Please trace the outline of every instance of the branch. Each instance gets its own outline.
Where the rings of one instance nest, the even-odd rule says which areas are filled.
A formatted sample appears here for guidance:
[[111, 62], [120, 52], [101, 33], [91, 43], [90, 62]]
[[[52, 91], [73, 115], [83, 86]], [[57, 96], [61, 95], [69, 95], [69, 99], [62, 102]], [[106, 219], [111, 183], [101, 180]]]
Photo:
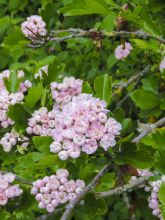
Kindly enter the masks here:
[[[24, 184], [31, 185], [32, 185], [32, 182], [29, 181], [23, 178], [16, 176], [16, 178], [15, 179], [20, 182]], [[5, 171], [0, 171], [0, 173], [5, 174], [9, 173]]]
[[129, 191], [136, 187], [138, 187], [142, 185], [148, 181], [150, 177], [148, 177], [144, 176], [146, 177], [141, 177], [137, 179], [138, 180], [132, 182], [128, 184], [123, 185], [125, 186], [118, 187], [114, 189], [104, 192], [96, 193], [97, 198], [104, 197], [104, 198], [107, 197], [114, 195], [119, 195]]
[[148, 66], [143, 69], [143, 70], [139, 72], [135, 75], [130, 78], [127, 82], [123, 82], [118, 85], [115, 85], [115, 88], [117, 88], [115, 92], [113, 93], [113, 97], [115, 97], [119, 92], [120, 94], [122, 90], [128, 87], [131, 83], [135, 81], [136, 82], [133, 88], [118, 102], [116, 108], [119, 108], [123, 103], [129, 96], [131, 92], [135, 89], [139, 82], [141, 78], [145, 76], [148, 72], [150, 69], [150, 65], [148, 65]]
[[[77, 203], [90, 191], [97, 185], [98, 181], [102, 175], [103, 176], [111, 167], [111, 163], [108, 163], [108, 164], [104, 166], [96, 176], [83, 191], [80, 195], [71, 202], [68, 205], [61, 219], [62, 220], [67, 220], [69, 217], [71, 213], [71, 212]], [[147, 180], [148, 182], [149, 177], [142, 177], [138, 179], [137, 180], [137, 181], [132, 182], [132, 183], [124, 185], [123, 187], [118, 187], [114, 189], [110, 190], [106, 192], [96, 193], [96, 196], [99, 197], [107, 197], [111, 195], [124, 193], [131, 189], [135, 187], [144, 184]], [[145, 136], [149, 133], [153, 131], [153, 129], [154, 129], [161, 126], [161, 125], [165, 123], [165, 117], [163, 118], [151, 125], [150, 124], [150, 129], [142, 132], [142, 133], [132, 140], [132, 142], [137, 143]]]
[[75, 206], [87, 193], [93, 189], [94, 189], [98, 182], [98, 181], [104, 174], [105, 173], [111, 168], [111, 163], [109, 163], [103, 167], [95, 177], [85, 188], [82, 192], [82, 193], [78, 195], [75, 199], [68, 204], [64, 213], [62, 217], [61, 216], [61, 220], [67, 220], [69, 217], [72, 211]]
[[147, 124], [149, 125], [145, 127], [147, 128], [144, 128], [142, 132], [135, 138], [131, 141], [134, 143], [139, 143], [141, 139], [147, 135], [155, 129], [163, 125], [164, 123], [165, 125], [165, 117], [163, 117], [163, 118], [156, 122], [152, 124]]
[[[93, 30], [86, 30], [78, 29], [70, 28], [72, 29], [64, 30], [58, 30], [51, 33], [47, 38], [43, 39], [42, 38], [43, 42], [41, 44], [37, 45], [34, 46], [36, 47], [40, 47], [49, 42], [50, 41], [60, 42], [71, 39], [76, 38], [91, 38], [95, 40], [101, 40], [101, 39], [106, 37], [110, 38], [119, 37], [124, 38], [128, 37], [132, 38], [149, 39], [153, 39], [163, 44], [165, 44], [165, 39], [164, 39], [161, 37], [155, 36], [140, 30], [138, 31], [131, 32], [125, 31], [114, 31], [110, 32]], [[69, 34], [69, 35], [61, 37], [56, 36], [60, 33], [65, 33]], [[32, 45], [28, 45], [28, 47], [35, 47]], [[54, 34], [55, 36], [55, 37], [53, 36]]]
[[146, 67], [135, 75], [130, 78], [129, 79], [127, 82], [122, 82], [117, 85], [117, 83], [114, 87], [116, 88], [117, 88], [117, 91], [116, 92], [117, 94], [119, 89], [120, 91], [126, 88], [133, 82], [138, 80], [143, 77], [148, 73], [150, 69], [150, 65], [147, 65]]

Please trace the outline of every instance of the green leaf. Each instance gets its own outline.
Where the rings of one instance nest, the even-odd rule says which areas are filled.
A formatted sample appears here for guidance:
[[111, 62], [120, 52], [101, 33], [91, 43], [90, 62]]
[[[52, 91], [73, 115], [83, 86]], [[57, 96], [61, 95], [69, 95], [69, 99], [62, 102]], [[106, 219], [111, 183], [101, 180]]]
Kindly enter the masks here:
[[30, 114], [24, 109], [23, 105], [17, 103], [17, 104], [9, 106], [9, 112], [8, 110], [7, 115], [15, 122], [14, 126], [15, 130], [21, 133], [23, 133], [25, 130], [27, 126], [27, 120], [30, 116]]
[[154, 76], [153, 78], [143, 79], [142, 80], [142, 85], [143, 83], [142, 87], [145, 91], [149, 91], [156, 94], [157, 96], [159, 89], [159, 79]]
[[130, 141], [133, 137], [134, 133], [133, 132], [131, 133], [127, 136], [121, 139], [117, 142], [119, 144]]
[[15, 165], [15, 169], [16, 173], [17, 171], [19, 172], [20, 170], [27, 169], [31, 168], [33, 171], [33, 168], [34, 164], [41, 160], [41, 159], [45, 157], [45, 154], [43, 153], [35, 152], [31, 152], [24, 156], [22, 156], [18, 158], [18, 162], [16, 166]]
[[113, 112], [114, 116], [114, 117], [117, 121], [122, 122], [124, 120], [125, 114], [124, 110], [120, 108], [117, 109]]
[[156, 170], [160, 172], [160, 173], [164, 175], [165, 165], [164, 160], [165, 162], [165, 152], [164, 151], [158, 152], [160, 151], [156, 151], [154, 155], [154, 159], [155, 165], [154, 164], [155, 170]]
[[53, 140], [52, 141], [52, 137], [46, 136], [34, 136], [32, 139], [35, 146], [38, 150], [39, 152], [46, 153], [50, 153], [50, 151], [49, 147]]
[[129, 118], [127, 118], [123, 120], [122, 123], [122, 128], [121, 135], [124, 135], [130, 132], [132, 127], [132, 120]]
[[57, 58], [55, 58], [53, 62], [49, 64], [48, 69], [48, 73], [44, 78], [44, 83], [47, 85], [54, 81], [56, 81], [58, 77], [58, 75], [61, 71], [62, 66], [60, 66], [60, 64]]
[[39, 161], [33, 165], [32, 166], [31, 168], [38, 169], [45, 169], [51, 167], [55, 167], [53, 168], [57, 167], [58, 168], [61, 164], [61, 166], [65, 164], [65, 162], [60, 160], [58, 157], [58, 155], [47, 155], [45, 156]]
[[150, 13], [146, 7], [143, 7], [142, 11], [141, 9], [141, 17], [140, 22], [139, 22], [142, 28], [143, 29], [147, 32], [148, 32], [154, 35], [159, 35], [159, 31], [158, 27], [152, 18]]
[[85, 81], [84, 83], [83, 81], [82, 92], [82, 93], [93, 94], [93, 90], [89, 83], [90, 82]]
[[163, 216], [163, 219], [165, 219], [165, 205], [161, 205], [160, 207], [162, 216]]
[[0, 30], [0, 34], [3, 34], [10, 25], [10, 17], [9, 16], [5, 16], [5, 17], [0, 18], [0, 28], [1, 26]]
[[141, 107], [140, 108], [145, 110], [154, 108], [154, 107], [158, 106], [160, 102], [159, 100], [159, 96], [158, 96], [151, 92], [141, 89], [138, 89], [134, 91], [130, 94], [130, 96], [137, 107]]
[[80, 0], [82, 1], [75, 0], [73, 3], [66, 6], [60, 9], [60, 12], [64, 13], [65, 16], [69, 16], [86, 15], [95, 14], [108, 15], [110, 12], [106, 6], [103, 1], [95, 0]]
[[165, 183], [162, 183], [159, 190], [158, 195], [158, 196], [160, 203], [164, 205], [165, 207]]
[[96, 199], [94, 195], [91, 193], [90, 193], [86, 195], [84, 199], [84, 205], [79, 205], [77, 209], [74, 209], [74, 214], [75, 220], [100, 220], [100, 218], [99, 217], [103, 215], [107, 210], [106, 204], [104, 200], [102, 199]]
[[145, 144], [146, 145], [150, 146], [155, 149], [157, 149], [161, 151], [165, 151], [165, 129], [163, 128], [159, 128], [161, 129], [158, 129], [152, 133], [151, 133], [142, 139], [141, 142]]
[[125, 143], [121, 148], [121, 152], [119, 154], [116, 159], [116, 162], [121, 165], [126, 164], [132, 165], [134, 167], [142, 169], [148, 169], [152, 167], [154, 163], [152, 156], [149, 151], [145, 150], [141, 150], [137, 151], [136, 146], [130, 143]]
[[11, 72], [10, 70], [10, 75], [8, 80], [7, 78], [3, 81], [5, 81], [5, 85], [9, 92], [13, 93], [17, 92], [19, 85], [19, 81], [17, 75], [17, 71], [16, 70], [12, 70]]
[[26, 97], [25, 95], [25, 100], [24, 105], [29, 108], [31, 109], [35, 107], [37, 103], [41, 98], [43, 90], [43, 88], [42, 84], [39, 83], [35, 86], [31, 87], [28, 91], [28, 95]]
[[45, 153], [33, 152], [19, 158], [18, 161], [17, 165], [15, 167], [15, 171], [17, 172], [26, 170], [24, 171], [34, 172], [32, 173], [37, 172], [34, 170], [38, 170], [50, 168], [58, 168], [64, 166], [65, 162], [60, 160], [58, 157], [58, 155], [45, 155]]
[[101, 177], [99, 182], [100, 182], [98, 186], [96, 187], [96, 191], [99, 192], [108, 190], [114, 187], [116, 179], [115, 181], [115, 174], [113, 173], [108, 173], [106, 174], [102, 177]]
[[131, 39], [131, 42], [133, 42], [137, 45], [136, 46], [144, 50], [150, 50], [156, 52], [156, 51], [159, 52], [159, 50], [157, 46], [157, 42], [153, 40], [151, 41], [152, 40], [148, 41], [139, 39]]
[[88, 206], [88, 211], [90, 208], [90, 212], [88, 213], [93, 213], [93, 214], [95, 213], [97, 215], [104, 214], [106, 210], [106, 205], [104, 200], [102, 199], [96, 199], [94, 195], [91, 193], [90, 193], [86, 195], [84, 199], [84, 204], [86, 207], [87, 208]]
[[100, 26], [100, 28], [101, 28], [107, 31], [113, 31], [114, 29], [114, 27], [116, 16], [114, 13], [110, 13], [112, 14], [107, 15], [104, 19]]
[[112, 79], [108, 74], [104, 74], [104, 75], [99, 76], [95, 79], [94, 83], [94, 87], [96, 94], [97, 97], [101, 99], [106, 101], [107, 103], [107, 105], [109, 105], [112, 97]]
[[5, 220], [7, 220], [10, 216], [10, 212], [9, 212], [2, 208], [0, 208], [0, 219]]
[[13, 47], [20, 41], [24, 41], [24, 37], [20, 29], [21, 28], [15, 27], [17, 28], [14, 28], [12, 32], [8, 34], [6, 38], [4, 40], [3, 45], [7, 46], [8, 47]]
[[16, 10], [21, 9], [23, 10], [26, 6], [28, 4], [28, 0], [20, 0], [22, 1], [18, 0], [9, 0], [8, 7], [8, 9], [12, 11]]

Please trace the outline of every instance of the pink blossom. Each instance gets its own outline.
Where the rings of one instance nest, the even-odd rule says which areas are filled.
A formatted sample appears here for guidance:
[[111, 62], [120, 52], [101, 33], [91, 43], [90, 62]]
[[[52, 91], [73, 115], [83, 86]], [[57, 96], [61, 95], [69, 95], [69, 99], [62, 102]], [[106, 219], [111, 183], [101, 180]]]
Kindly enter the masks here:
[[39, 38], [40, 35], [41, 37], [46, 35], [47, 33], [47, 32], [45, 28], [46, 24], [45, 23], [42, 19], [43, 18], [37, 15], [33, 15], [29, 17], [28, 16], [27, 21], [26, 21], [21, 24], [21, 29], [23, 33], [26, 37], [31, 39], [34, 40]]
[[121, 129], [121, 124], [118, 122], [113, 118], [109, 118], [106, 123], [105, 125], [105, 129], [106, 128], [108, 133], [110, 133], [114, 135], [118, 135], [121, 133], [119, 132]]
[[3, 206], [7, 204], [8, 200], [8, 198], [4, 191], [0, 189], [0, 206]]
[[13, 198], [18, 196], [23, 192], [21, 188], [20, 190], [18, 183], [17, 185], [11, 185], [11, 184], [15, 179], [15, 175], [12, 173], [11, 172], [4, 174], [0, 173], [0, 206], [2, 206], [6, 205], [9, 199], [13, 199]]
[[92, 154], [97, 150], [98, 146], [98, 145], [95, 139], [87, 139], [85, 144], [82, 148], [82, 151], [87, 153], [88, 154]]
[[115, 55], [116, 59], [121, 60], [121, 59], [125, 59], [129, 54], [133, 48], [132, 47], [130, 43], [129, 42], [125, 42], [124, 45], [119, 45], [115, 50]]
[[[31, 191], [32, 194], [35, 194], [35, 199], [39, 202], [38, 206], [47, 210], [47, 212], [53, 212], [57, 206], [68, 202], [72, 200], [77, 197], [77, 194], [81, 193], [83, 189], [85, 186], [85, 182], [81, 180], [73, 181], [75, 180], [68, 180], [69, 174], [68, 170], [64, 169], [58, 169], [55, 174], [48, 177], [48, 176], [45, 177], [34, 182], [33, 183], [33, 187]], [[36, 188], [36, 184], [40, 186], [39, 188]], [[44, 185], [39, 184], [40, 182], [44, 183]]]

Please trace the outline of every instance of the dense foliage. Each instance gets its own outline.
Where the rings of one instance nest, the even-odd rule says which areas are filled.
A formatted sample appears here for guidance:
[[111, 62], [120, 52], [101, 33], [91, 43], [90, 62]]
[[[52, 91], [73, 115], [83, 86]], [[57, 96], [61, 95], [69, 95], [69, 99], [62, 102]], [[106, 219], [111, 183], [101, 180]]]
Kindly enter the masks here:
[[[163, 125], [165, 121], [165, 47], [164, 0], [80, 0], [7, 0], [0, 0], [0, 138], [0, 219], [5, 220], [58, 219], [64, 219], [87, 220], [92, 219], [99, 220], [103, 219], [122, 220], [132, 219], [143, 220], [165, 219], [165, 129]], [[65, 216], [65, 210], [70, 210], [69, 217]]]

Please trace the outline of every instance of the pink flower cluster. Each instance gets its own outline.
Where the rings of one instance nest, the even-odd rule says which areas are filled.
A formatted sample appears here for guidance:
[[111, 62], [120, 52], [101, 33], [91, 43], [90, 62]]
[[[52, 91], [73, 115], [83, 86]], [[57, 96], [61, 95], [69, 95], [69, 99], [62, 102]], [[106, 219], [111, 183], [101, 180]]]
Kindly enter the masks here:
[[115, 140], [115, 136], [120, 134], [121, 124], [117, 122], [114, 118], [107, 118], [108, 111], [106, 108], [106, 102], [92, 96], [88, 94], [81, 94], [78, 96], [73, 97], [71, 102], [63, 106], [61, 111], [57, 111], [55, 119], [56, 123], [56, 127], [53, 131], [52, 134], [54, 141], [50, 146], [50, 151], [54, 153], [58, 153], [58, 155], [61, 160], [65, 160], [69, 158], [76, 158], [80, 156], [81, 151], [82, 151], [88, 154], [93, 154], [98, 148], [100, 145], [104, 150], [108, 150], [110, 146], [111, 147], [115, 146], [116, 142]]
[[9, 133], [5, 133], [4, 138], [3, 136], [0, 140], [0, 144], [2, 145], [4, 151], [6, 152], [10, 152], [13, 146], [17, 145], [16, 144], [21, 146], [25, 148], [28, 146], [29, 142], [29, 138], [24, 136], [17, 133], [17, 132], [13, 130]]
[[36, 111], [32, 114], [32, 119], [31, 117], [28, 121], [28, 126], [26, 130], [27, 133], [29, 134], [33, 134], [43, 136], [51, 136], [52, 131], [55, 127], [55, 110], [48, 112], [48, 109], [44, 107], [41, 107], [40, 109]]
[[161, 71], [165, 69], [165, 56], [161, 62], [159, 67]]
[[162, 176], [162, 178], [160, 180], [154, 181], [150, 183], [152, 188], [151, 196], [150, 196], [148, 200], [149, 202], [149, 207], [153, 210], [152, 213], [153, 215], [158, 217], [159, 219], [163, 220], [163, 215], [162, 217], [161, 211], [159, 207], [159, 203], [158, 194], [161, 184], [165, 182], [165, 176]]
[[32, 39], [32, 40], [36, 39], [40, 39], [40, 37], [42, 37], [46, 36], [47, 33], [46, 28], [46, 23], [43, 21], [41, 16], [35, 15], [31, 15], [33, 16], [27, 17], [27, 20], [21, 24], [21, 29], [24, 35], [28, 38]]
[[148, 177], [153, 176], [153, 173], [148, 170], [138, 169], [137, 168], [138, 176], [144, 176]]
[[0, 89], [0, 126], [4, 128], [7, 128], [8, 126], [13, 124], [14, 122], [9, 118], [7, 116], [8, 107], [11, 105], [15, 105], [14, 104], [22, 102], [24, 98], [24, 96], [22, 92], [10, 93], [4, 88], [5, 89]]
[[22, 91], [20, 92], [25, 93], [32, 85], [31, 81], [27, 80], [25, 80], [25, 81], [20, 83], [20, 86], [19, 91]]
[[15, 179], [15, 175], [12, 173], [8, 173], [4, 174], [0, 173], [0, 206], [5, 206], [7, 203], [9, 199], [14, 199], [12, 198], [20, 196], [23, 191], [21, 190], [23, 189], [20, 189], [18, 184], [16, 185], [11, 185], [11, 184]]
[[[20, 83], [20, 87], [17, 93], [9, 93], [9, 92], [5, 86], [4, 79], [10, 78], [9, 77], [12, 71], [8, 70], [4, 70], [1, 74], [0, 72], [0, 126], [4, 128], [6, 128], [11, 125], [13, 125], [14, 122], [9, 118], [7, 116], [8, 107], [11, 105], [22, 102], [24, 98], [24, 94], [23, 93], [27, 91], [27, 89], [31, 87], [32, 85], [32, 84], [29, 80], [23, 81], [25, 82]], [[24, 77], [24, 73], [21, 69], [18, 73], [18, 78], [22, 78]]]
[[62, 83], [52, 82], [50, 86], [51, 86], [51, 90], [52, 96], [56, 103], [56, 104], [61, 105], [63, 105], [71, 101], [72, 99], [72, 97], [77, 96], [82, 93], [82, 87], [83, 81], [79, 79], [76, 80], [74, 77], [65, 77]]
[[58, 205], [66, 203], [69, 201], [71, 201], [77, 197], [77, 195], [81, 193], [85, 187], [85, 183], [83, 180], [79, 180], [79, 179], [75, 181], [73, 180], [68, 180], [69, 172], [65, 169], [59, 169], [56, 171], [56, 175], [47, 176], [34, 182], [32, 188], [31, 193], [35, 195], [35, 199], [39, 202], [38, 207], [39, 205], [39, 208], [45, 209], [50, 213], [54, 212], [55, 209]]
[[129, 42], [125, 42], [124, 45], [119, 45], [115, 50], [115, 55], [116, 59], [121, 60], [126, 58], [129, 54], [133, 48], [132, 47], [130, 43]]

